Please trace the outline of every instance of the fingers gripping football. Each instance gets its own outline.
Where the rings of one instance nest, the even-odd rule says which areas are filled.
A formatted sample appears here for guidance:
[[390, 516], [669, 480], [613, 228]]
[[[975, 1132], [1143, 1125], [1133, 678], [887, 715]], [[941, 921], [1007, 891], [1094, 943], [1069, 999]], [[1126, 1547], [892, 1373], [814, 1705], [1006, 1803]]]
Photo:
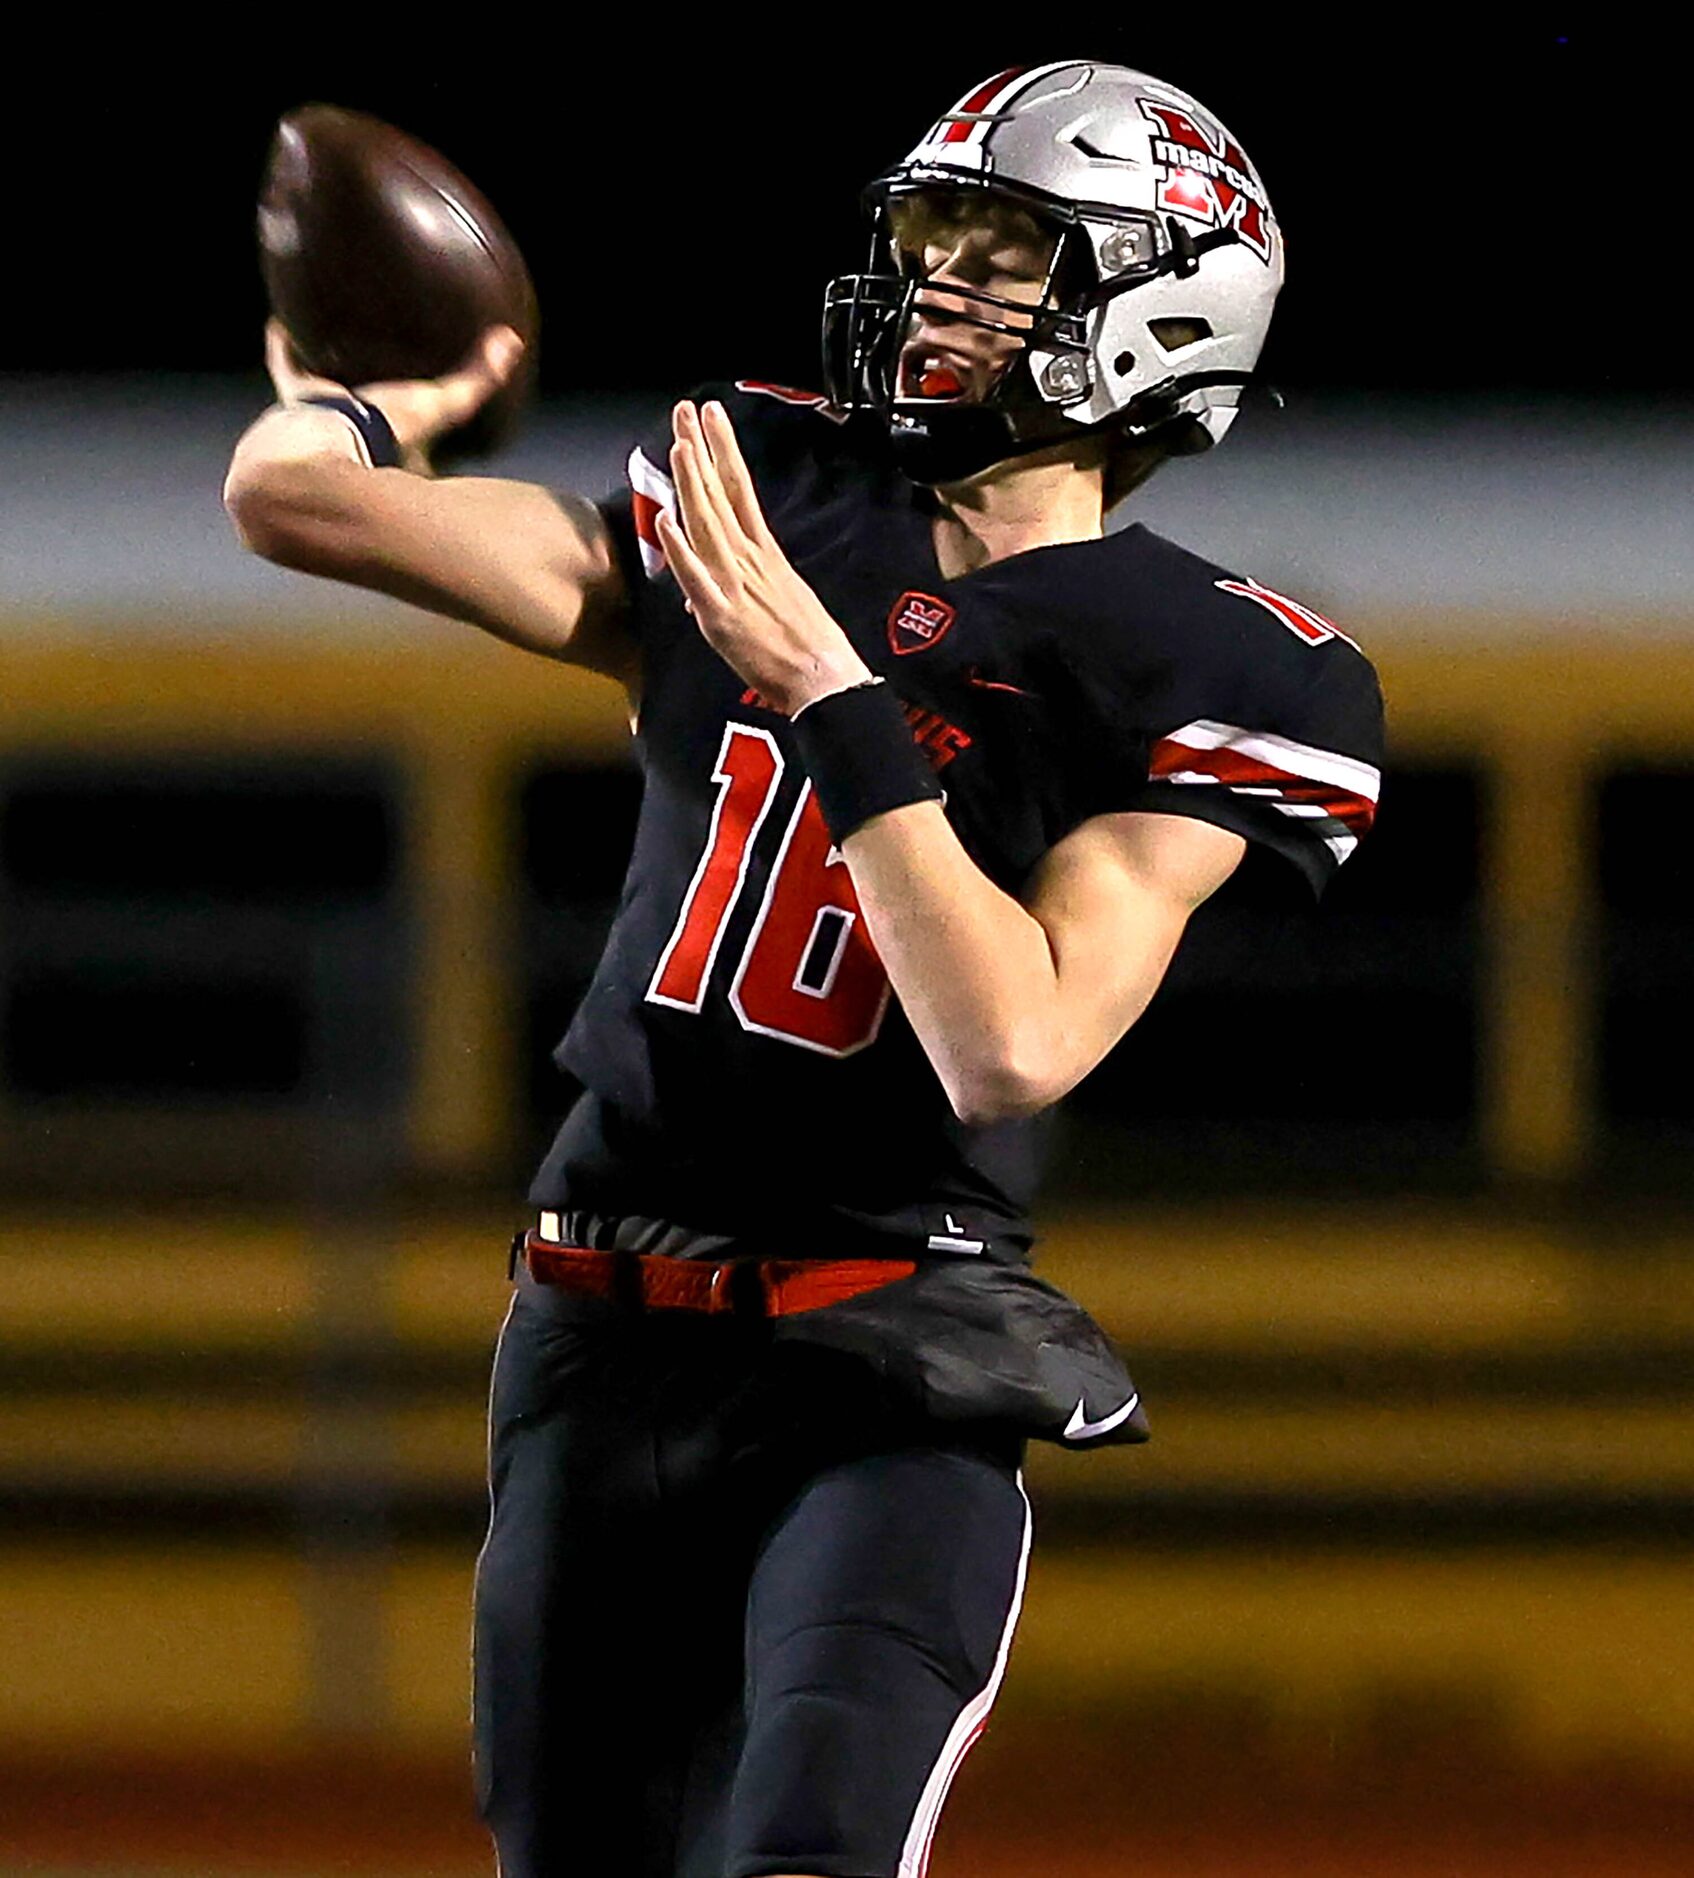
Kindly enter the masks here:
[[384, 381], [348, 387], [310, 372], [302, 365], [290, 335], [280, 321], [272, 317], [266, 328], [266, 365], [279, 403], [290, 408], [307, 398], [353, 391], [359, 398], [379, 409], [393, 428], [407, 468], [426, 468], [430, 446], [474, 416], [514, 375], [524, 351], [523, 341], [510, 325], [489, 326], [461, 367], [434, 379]]
[[786, 714], [792, 715], [817, 698], [865, 680], [871, 675], [842, 630], [787, 559], [768, 526], [726, 411], [711, 401], [701, 410], [686, 402], [674, 409], [671, 463], [677, 493], [678, 517], [661, 512], [658, 523], [664, 555], [705, 638], [736, 672]]

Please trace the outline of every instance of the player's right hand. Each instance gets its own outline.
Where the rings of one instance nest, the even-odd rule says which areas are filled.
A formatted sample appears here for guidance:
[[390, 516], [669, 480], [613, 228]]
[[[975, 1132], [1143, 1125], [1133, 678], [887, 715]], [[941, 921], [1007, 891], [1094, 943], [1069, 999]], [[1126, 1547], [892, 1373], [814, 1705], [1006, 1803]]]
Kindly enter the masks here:
[[266, 326], [266, 365], [279, 403], [286, 409], [309, 397], [352, 392], [381, 411], [391, 426], [401, 450], [403, 467], [427, 473], [429, 449], [436, 441], [469, 420], [511, 376], [522, 357], [523, 341], [510, 325], [489, 326], [463, 364], [453, 372], [434, 379], [378, 382], [349, 387], [310, 372], [301, 364], [288, 330], [274, 317]]

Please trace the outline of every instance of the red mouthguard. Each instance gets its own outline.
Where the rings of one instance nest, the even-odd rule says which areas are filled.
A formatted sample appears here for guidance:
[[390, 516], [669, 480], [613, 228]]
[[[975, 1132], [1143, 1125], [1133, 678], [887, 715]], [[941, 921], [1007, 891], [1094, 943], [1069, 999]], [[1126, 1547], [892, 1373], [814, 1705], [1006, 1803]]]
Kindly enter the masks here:
[[964, 389], [963, 381], [949, 368], [939, 365], [932, 365], [921, 374], [918, 387], [921, 396], [928, 398], [946, 398], [960, 395]]

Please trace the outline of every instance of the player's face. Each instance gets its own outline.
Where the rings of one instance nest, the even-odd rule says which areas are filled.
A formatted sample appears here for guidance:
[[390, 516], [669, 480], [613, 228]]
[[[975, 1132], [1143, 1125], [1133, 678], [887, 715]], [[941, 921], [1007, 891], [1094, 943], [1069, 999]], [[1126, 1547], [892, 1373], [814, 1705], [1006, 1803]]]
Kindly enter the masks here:
[[[924, 278], [900, 363], [899, 396], [969, 402], [981, 400], [1021, 349], [1034, 317], [1017, 312], [1017, 305], [1038, 306], [1043, 296], [1057, 235], [1030, 212], [1003, 199], [964, 190], [924, 190], [893, 202], [889, 219], [898, 257], [907, 270]], [[973, 293], [1015, 303], [1011, 308], [985, 306]]]

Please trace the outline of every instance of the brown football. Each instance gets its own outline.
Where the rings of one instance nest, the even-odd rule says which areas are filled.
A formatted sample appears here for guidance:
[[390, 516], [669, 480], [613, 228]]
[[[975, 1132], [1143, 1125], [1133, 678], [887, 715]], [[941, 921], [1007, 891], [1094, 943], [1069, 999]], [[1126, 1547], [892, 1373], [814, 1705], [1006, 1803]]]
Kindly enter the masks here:
[[436, 456], [484, 454], [510, 433], [533, 387], [539, 320], [535, 291], [522, 255], [489, 202], [453, 165], [429, 147], [375, 117], [325, 104], [307, 104], [279, 120], [257, 208], [261, 268], [272, 311], [291, 334], [303, 366], [349, 386], [390, 380], [435, 377], [462, 365], [480, 334], [491, 324], [509, 323], [525, 341], [525, 352], [513, 379], [466, 425], [436, 446]]

